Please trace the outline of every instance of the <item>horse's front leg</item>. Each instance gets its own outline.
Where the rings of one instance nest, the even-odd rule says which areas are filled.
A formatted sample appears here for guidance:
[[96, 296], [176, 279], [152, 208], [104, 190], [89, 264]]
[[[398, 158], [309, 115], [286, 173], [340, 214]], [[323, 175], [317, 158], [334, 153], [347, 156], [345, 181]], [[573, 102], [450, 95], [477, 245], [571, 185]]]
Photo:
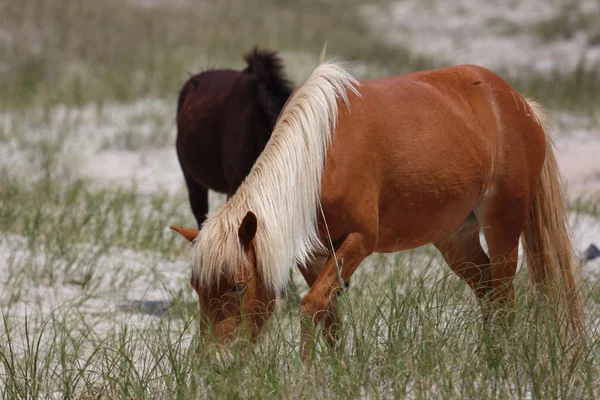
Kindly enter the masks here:
[[208, 189], [205, 187], [199, 184], [188, 174], [184, 172], [184, 176], [188, 190], [189, 200], [191, 208], [198, 225], [199, 230], [201, 227], [203, 222], [205, 221], [208, 210]]
[[344, 283], [349, 279], [359, 265], [370, 252], [367, 250], [366, 239], [362, 233], [352, 233], [346, 237], [335, 253], [335, 257], [330, 257], [318, 277], [301, 303], [301, 353], [304, 361], [308, 361], [312, 350], [309, 345], [314, 327], [322, 323], [322, 330], [325, 337], [332, 347], [336, 348], [338, 339], [337, 306], [337, 292], [344, 287]]

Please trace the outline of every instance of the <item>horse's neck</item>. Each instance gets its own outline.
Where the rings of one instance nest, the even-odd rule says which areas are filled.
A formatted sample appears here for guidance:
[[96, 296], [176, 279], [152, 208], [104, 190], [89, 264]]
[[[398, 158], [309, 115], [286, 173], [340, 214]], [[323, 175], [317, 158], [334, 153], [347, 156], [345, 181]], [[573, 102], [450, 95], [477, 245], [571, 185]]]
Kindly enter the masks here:
[[269, 139], [270, 129], [265, 115], [259, 113], [260, 107], [255, 104], [250, 104], [245, 107], [253, 107], [252, 112], [248, 113], [252, 118], [248, 120], [231, 120], [226, 123], [222, 135], [222, 147], [224, 162], [225, 165], [231, 165], [240, 175], [242, 181], [250, 171], [256, 160], [264, 149]]

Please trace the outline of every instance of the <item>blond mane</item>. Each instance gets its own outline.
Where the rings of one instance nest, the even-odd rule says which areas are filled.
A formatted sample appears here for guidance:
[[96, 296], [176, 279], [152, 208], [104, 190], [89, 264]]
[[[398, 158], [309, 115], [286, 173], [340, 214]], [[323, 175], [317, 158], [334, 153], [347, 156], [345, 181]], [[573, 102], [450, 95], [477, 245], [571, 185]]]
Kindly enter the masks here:
[[238, 229], [248, 210], [254, 212], [258, 220], [258, 229], [253, 242], [259, 270], [267, 286], [279, 293], [286, 288], [289, 277], [289, 269], [298, 264], [305, 265], [316, 251], [324, 249], [318, 235], [317, 217], [325, 157], [337, 122], [339, 98], [348, 107], [347, 89], [358, 95], [358, 81], [337, 63], [326, 62], [317, 67], [306, 82], [293, 93], [278, 120], [270, 140], [245, 180], [228, 202], [220, 208], [210, 213], [194, 243], [192, 252], [193, 262], [193, 276], [203, 288], [215, 283], [223, 274], [232, 276], [237, 268], [248, 261], [238, 236]]

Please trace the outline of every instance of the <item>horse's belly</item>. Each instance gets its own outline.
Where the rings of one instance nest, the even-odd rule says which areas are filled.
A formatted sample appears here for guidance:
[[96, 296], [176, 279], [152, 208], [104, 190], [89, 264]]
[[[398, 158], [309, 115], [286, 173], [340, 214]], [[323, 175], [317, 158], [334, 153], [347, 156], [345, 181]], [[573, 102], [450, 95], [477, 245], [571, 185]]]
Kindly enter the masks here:
[[470, 210], [466, 208], [462, 213], [454, 214], [449, 218], [442, 216], [429, 216], [425, 215], [417, 216], [413, 215], [404, 217], [404, 224], [399, 222], [396, 229], [390, 229], [390, 226], [385, 226], [379, 232], [377, 244], [375, 252], [393, 252], [412, 249], [430, 243], [435, 242], [451, 234], [469, 214]]
[[[401, 142], [391, 147], [394, 151], [385, 152], [382, 148], [378, 153], [387, 157], [382, 164], [388, 168], [382, 168], [379, 194], [377, 251], [396, 251], [410, 249], [445, 238], [454, 231], [477, 205], [491, 183], [493, 172], [493, 157], [485, 134], [448, 125], [443, 135], [421, 135], [419, 140], [403, 146]], [[457, 135], [449, 135], [453, 130], [460, 131]]]
[[376, 250], [378, 252], [392, 252], [416, 248], [425, 244], [440, 240], [451, 234], [464, 220], [476, 206], [487, 186], [483, 179], [474, 178], [470, 181], [466, 181], [461, 185], [455, 182], [447, 187], [442, 183], [428, 191], [416, 186], [416, 190], [407, 190], [402, 193], [389, 194], [380, 200], [379, 215], [379, 229]]
[[220, 148], [219, 136], [210, 130], [204, 131], [198, 130], [188, 135], [180, 133], [177, 139], [177, 151], [180, 163], [185, 174], [195, 182], [209, 189], [219, 192], [226, 193], [229, 189], [222, 165], [223, 163]]

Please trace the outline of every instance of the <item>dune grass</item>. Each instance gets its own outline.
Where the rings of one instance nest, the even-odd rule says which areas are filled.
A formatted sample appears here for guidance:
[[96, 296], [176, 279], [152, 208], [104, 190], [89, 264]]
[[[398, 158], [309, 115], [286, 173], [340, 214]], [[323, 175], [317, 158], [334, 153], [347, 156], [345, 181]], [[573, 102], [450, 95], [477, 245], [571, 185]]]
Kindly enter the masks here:
[[[548, 311], [531, 302], [524, 275], [520, 275], [514, 327], [507, 331], [490, 336], [481, 331], [479, 311], [472, 295], [458, 279], [438, 264], [439, 260], [416, 260], [398, 258], [391, 262], [376, 264], [377, 274], [361, 271], [352, 282], [352, 289], [340, 298], [343, 317], [342, 347], [335, 355], [320, 341], [310, 366], [304, 368], [298, 355], [299, 318], [297, 309], [280, 308], [255, 348], [240, 342], [226, 354], [196, 336], [197, 315], [190, 294], [171, 304], [168, 313], [159, 317], [142, 317], [105, 310], [91, 314], [84, 308], [95, 292], [88, 291], [48, 313], [31, 307], [26, 314], [16, 315], [15, 308], [3, 307], [0, 355], [0, 378], [4, 398], [200, 398], [474, 398], [595, 398], [598, 393], [598, 324], [590, 334], [590, 341], [582, 353], [561, 345]], [[588, 309], [598, 313], [598, 298], [586, 296]], [[589, 296], [599, 290], [597, 286], [584, 288]]]
[[582, 196], [571, 201], [569, 207], [572, 211], [589, 215], [600, 219], [600, 192], [596, 192]]

